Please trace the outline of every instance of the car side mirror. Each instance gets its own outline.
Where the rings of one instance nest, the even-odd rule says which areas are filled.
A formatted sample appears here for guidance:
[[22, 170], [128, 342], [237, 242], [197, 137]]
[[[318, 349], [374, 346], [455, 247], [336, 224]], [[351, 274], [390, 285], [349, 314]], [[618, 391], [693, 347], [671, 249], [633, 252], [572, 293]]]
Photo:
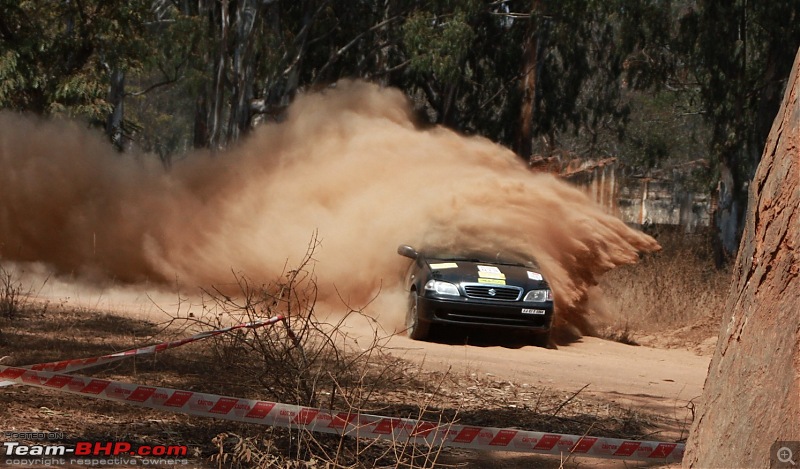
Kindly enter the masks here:
[[406, 245], [400, 245], [397, 250], [397, 253], [402, 256], [412, 259], [416, 259], [418, 255], [416, 250], [410, 246]]

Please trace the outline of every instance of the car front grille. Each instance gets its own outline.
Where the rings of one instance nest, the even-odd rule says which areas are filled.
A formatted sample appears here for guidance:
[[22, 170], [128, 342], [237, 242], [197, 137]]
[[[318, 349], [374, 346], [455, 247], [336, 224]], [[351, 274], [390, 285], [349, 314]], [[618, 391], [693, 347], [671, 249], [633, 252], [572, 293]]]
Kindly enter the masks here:
[[510, 286], [489, 285], [469, 284], [464, 284], [463, 286], [467, 297], [479, 299], [506, 301], [515, 301], [519, 299], [522, 293], [522, 289], [518, 287]]

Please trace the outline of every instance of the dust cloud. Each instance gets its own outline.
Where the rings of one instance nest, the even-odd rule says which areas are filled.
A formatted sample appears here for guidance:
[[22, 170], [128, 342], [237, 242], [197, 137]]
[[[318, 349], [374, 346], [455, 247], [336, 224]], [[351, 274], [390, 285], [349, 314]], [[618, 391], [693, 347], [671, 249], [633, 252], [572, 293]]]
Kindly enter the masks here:
[[418, 247], [459, 247], [498, 251], [514, 251], [536, 257], [553, 287], [562, 318], [586, 332], [590, 327], [590, 289], [603, 271], [638, 260], [638, 253], [658, 249], [656, 241], [605, 213], [582, 192], [549, 174], [532, 173], [512, 152], [484, 138], [467, 137], [441, 127], [421, 128], [415, 125], [412, 108], [401, 91], [360, 82], [341, 81], [334, 88], [297, 97], [282, 124], [261, 125], [241, 144], [216, 155], [201, 151], [187, 156], [165, 172], [152, 156], [116, 153], [102, 136], [73, 122], [49, 121], [0, 112], [0, 258], [7, 261], [44, 263], [60, 274], [70, 274], [95, 282], [178, 284], [191, 287], [230, 284], [236, 271], [266, 283], [301, 260], [315, 231], [321, 242], [314, 255], [321, 298], [339, 294], [353, 302], [366, 301], [380, 289], [389, 299], [404, 298], [396, 291], [408, 261], [394, 253], [401, 242]]

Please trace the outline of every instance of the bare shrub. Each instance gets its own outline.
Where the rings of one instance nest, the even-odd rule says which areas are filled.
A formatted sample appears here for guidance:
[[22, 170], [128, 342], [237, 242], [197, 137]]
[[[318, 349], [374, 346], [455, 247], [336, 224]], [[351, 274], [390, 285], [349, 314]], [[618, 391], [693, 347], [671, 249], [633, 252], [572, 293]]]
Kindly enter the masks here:
[[[225, 391], [288, 403], [355, 413], [373, 413], [385, 409], [386, 403], [381, 400], [383, 390], [398, 388], [400, 382], [408, 379], [402, 361], [391, 356], [386, 345], [388, 338], [373, 320], [373, 335], [371, 339], [358, 338], [358, 342], [348, 336], [343, 324], [353, 315], [363, 315], [361, 310], [342, 303], [346, 311], [333, 321], [321, 320], [316, 313], [317, 285], [313, 270], [313, 254], [319, 242], [314, 237], [303, 260], [297, 268], [286, 271], [271, 283], [261, 284], [236, 273], [233, 288], [217, 288], [207, 292], [202, 314], [190, 321], [205, 328], [255, 321], [280, 315], [286, 319], [272, 327], [243, 330], [215, 337], [210, 348], [220, 376], [236, 376], [235, 382], [225, 382]], [[268, 428], [257, 433], [241, 435], [232, 431], [217, 435], [213, 442], [218, 449], [215, 459], [220, 463], [243, 467], [355, 467], [381, 465], [387, 466], [432, 467], [441, 448], [418, 448], [405, 442], [367, 441], [338, 435], [316, 434], [303, 430]], [[424, 406], [414, 414], [399, 417], [421, 418], [425, 412]]]
[[[224, 363], [227, 371], [234, 371], [243, 378], [239, 384], [265, 391], [272, 397], [283, 402], [309, 406], [333, 405], [339, 403], [358, 406], [369, 398], [370, 389], [353, 388], [368, 376], [375, 387], [385, 383], [393, 374], [385, 372], [391, 367], [391, 359], [382, 346], [388, 338], [380, 336], [377, 324], [371, 341], [357, 347], [342, 327], [349, 315], [361, 314], [361, 310], [349, 308], [335, 323], [319, 319], [316, 313], [317, 288], [312, 259], [314, 244], [298, 268], [285, 272], [281, 277], [269, 284], [258, 284], [243, 275], [235, 275], [236, 291], [230, 294], [218, 288], [206, 293], [211, 302], [204, 305], [206, 324], [210, 318], [220, 327], [235, 322], [251, 322], [281, 314], [286, 320], [274, 327], [223, 335], [214, 339], [212, 349], [218, 363]], [[356, 389], [364, 395], [352, 394]]]
[[0, 265], [0, 318], [13, 319], [21, 312], [25, 305], [27, 296], [23, 289], [22, 283], [16, 279], [12, 271], [11, 271]]

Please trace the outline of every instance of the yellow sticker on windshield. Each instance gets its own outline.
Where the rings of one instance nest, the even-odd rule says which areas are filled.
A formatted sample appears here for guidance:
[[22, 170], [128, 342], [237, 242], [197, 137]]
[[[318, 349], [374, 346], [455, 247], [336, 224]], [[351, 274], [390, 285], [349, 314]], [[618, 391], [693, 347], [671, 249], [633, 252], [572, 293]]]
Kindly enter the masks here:
[[484, 284], [504, 285], [506, 284], [505, 279], [501, 279], [485, 278], [482, 277], [478, 279], [478, 282]]
[[445, 269], [458, 268], [457, 264], [453, 262], [449, 262], [447, 263], [442, 263], [430, 264], [430, 268], [433, 269]]

